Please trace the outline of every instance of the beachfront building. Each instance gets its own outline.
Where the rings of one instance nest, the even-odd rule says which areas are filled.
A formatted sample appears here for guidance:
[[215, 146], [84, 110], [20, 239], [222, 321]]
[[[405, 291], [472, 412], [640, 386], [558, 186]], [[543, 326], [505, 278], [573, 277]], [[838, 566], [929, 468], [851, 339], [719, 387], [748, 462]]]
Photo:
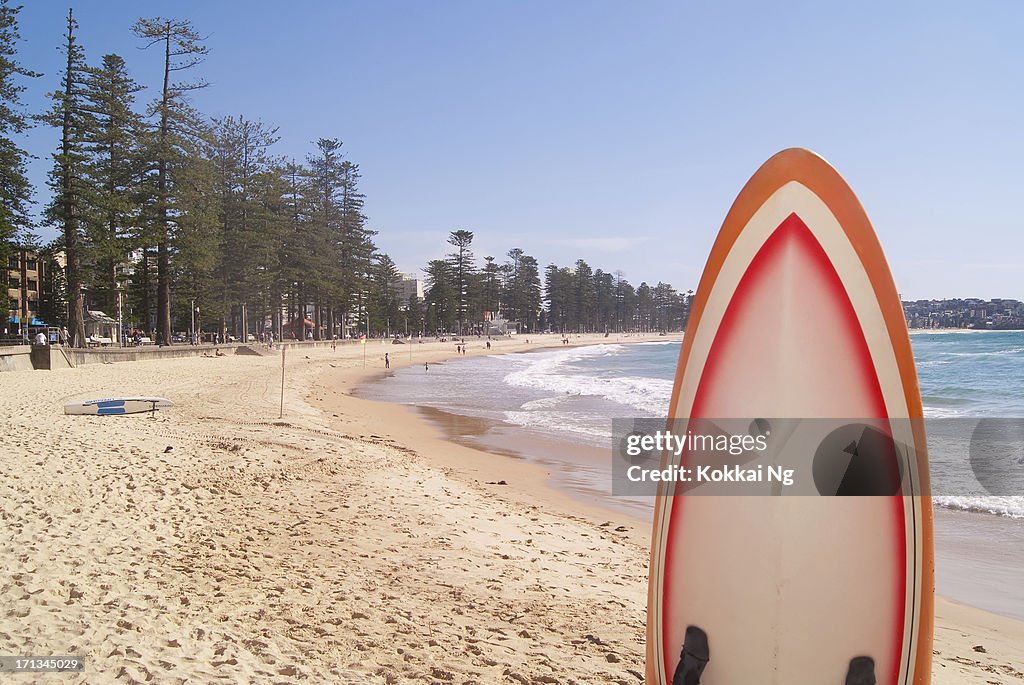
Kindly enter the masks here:
[[418, 301], [422, 302], [424, 299], [424, 290], [423, 281], [410, 274], [402, 274], [402, 278], [392, 284], [395, 290], [396, 299], [402, 306], [406, 306], [413, 297]]
[[9, 306], [4, 327], [5, 336], [27, 337], [30, 326], [46, 325], [38, 317], [46, 267], [45, 261], [36, 250], [21, 246], [14, 246], [6, 264], [5, 277]]
[[519, 331], [519, 322], [501, 318], [500, 314], [496, 312], [484, 312], [484, 319], [482, 323], [482, 331], [485, 335], [492, 336], [516, 335]]

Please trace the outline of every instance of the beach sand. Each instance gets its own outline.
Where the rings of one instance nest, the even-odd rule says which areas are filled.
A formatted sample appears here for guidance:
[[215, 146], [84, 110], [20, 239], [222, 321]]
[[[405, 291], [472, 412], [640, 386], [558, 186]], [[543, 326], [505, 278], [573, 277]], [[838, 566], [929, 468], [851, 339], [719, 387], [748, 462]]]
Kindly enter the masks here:
[[[288, 350], [284, 418], [279, 418], [280, 356], [230, 356], [97, 365], [62, 371], [1, 373], [0, 550], [5, 566], [0, 579], [0, 655], [85, 655], [88, 665], [84, 674], [5, 674], [5, 682], [76, 683], [293, 683], [640, 683], [643, 679], [648, 526], [636, 518], [581, 501], [548, 484], [546, 467], [510, 457], [486, 455], [450, 441], [412, 409], [354, 398], [349, 392], [370, 374], [383, 374], [383, 354], [389, 352], [393, 367], [452, 357], [455, 344], [415, 344], [410, 347], [370, 344]], [[941, 600], [938, 605], [934, 683], [1019, 683], [1024, 681], [1024, 623]], [[175, 400], [173, 409], [150, 416], [96, 417], [62, 415], [64, 401], [121, 394], [159, 395]], [[498, 340], [493, 351], [508, 353], [558, 341]], [[482, 342], [469, 340], [469, 354], [485, 354]]]

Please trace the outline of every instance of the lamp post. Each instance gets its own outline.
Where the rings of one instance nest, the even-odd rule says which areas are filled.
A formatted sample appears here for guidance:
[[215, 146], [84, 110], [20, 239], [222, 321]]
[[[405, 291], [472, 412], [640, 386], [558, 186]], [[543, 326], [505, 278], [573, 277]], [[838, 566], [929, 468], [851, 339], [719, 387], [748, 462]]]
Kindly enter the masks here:
[[117, 284], [117, 307], [118, 311], [117, 313], [118, 347], [124, 347], [123, 325], [122, 312], [122, 301], [123, 287], [119, 281]]

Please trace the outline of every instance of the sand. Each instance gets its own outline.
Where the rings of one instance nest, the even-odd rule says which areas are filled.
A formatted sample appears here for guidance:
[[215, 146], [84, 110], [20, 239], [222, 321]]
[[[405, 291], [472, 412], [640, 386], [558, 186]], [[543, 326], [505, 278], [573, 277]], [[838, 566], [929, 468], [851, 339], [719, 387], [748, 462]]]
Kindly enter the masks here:
[[[78, 683], [294, 683], [638, 683], [642, 681], [648, 529], [635, 518], [575, 500], [549, 484], [544, 467], [450, 443], [412, 410], [350, 397], [347, 393], [369, 373], [383, 373], [383, 353], [391, 352], [393, 368], [408, 363], [409, 348], [372, 342], [366, 348], [369, 371], [362, 368], [363, 347], [288, 350], [284, 417], [279, 419], [280, 356], [226, 356], [97, 365], [62, 371], [0, 373], [0, 448], [0, 559], [0, 654], [84, 655], [89, 663], [85, 674], [5, 674], [5, 682]], [[935, 683], [1019, 683], [1024, 681], [1024, 623], [942, 600], [938, 603]], [[152, 394], [172, 398], [177, 406], [152, 418], [63, 416], [64, 401], [117, 394]], [[412, 347], [414, 365], [451, 356], [455, 345], [428, 344]], [[495, 352], [527, 349], [522, 338], [495, 344]], [[470, 354], [483, 354], [482, 344], [471, 341]]]

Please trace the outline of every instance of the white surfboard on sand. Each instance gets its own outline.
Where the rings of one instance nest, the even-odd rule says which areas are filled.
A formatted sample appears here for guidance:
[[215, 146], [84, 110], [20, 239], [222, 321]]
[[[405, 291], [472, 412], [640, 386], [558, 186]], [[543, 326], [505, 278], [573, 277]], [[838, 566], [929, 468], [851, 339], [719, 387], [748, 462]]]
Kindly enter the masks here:
[[934, 593], [931, 508], [921, 402], [914, 363], [901, 303], [878, 240], [857, 198], [830, 164], [807, 150], [789, 149], [774, 156], [751, 178], [732, 206], [715, 243], [695, 295], [670, 402], [669, 418], [870, 419], [904, 427], [901, 440], [911, 448], [905, 476], [913, 488], [882, 496], [674, 496], [674, 484], [663, 484], [656, 502], [649, 584], [646, 683], [671, 684], [690, 625], [706, 636], [710, 657], [700, 677], [701, 685], [837, 685], [875, 681], [849, 677], [857, 657], [870, 659], [878, 685], [926, 685], [930, 680]]
[[166, 398], [154, 397], [118, 397], [111, 398], [87, 400], [68, 403], [64, 407], [64, 413], [68, 415], [117, 415], [150, 412], [171, 407], [173, 403]]

